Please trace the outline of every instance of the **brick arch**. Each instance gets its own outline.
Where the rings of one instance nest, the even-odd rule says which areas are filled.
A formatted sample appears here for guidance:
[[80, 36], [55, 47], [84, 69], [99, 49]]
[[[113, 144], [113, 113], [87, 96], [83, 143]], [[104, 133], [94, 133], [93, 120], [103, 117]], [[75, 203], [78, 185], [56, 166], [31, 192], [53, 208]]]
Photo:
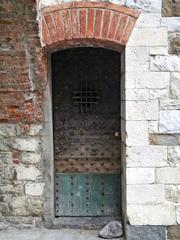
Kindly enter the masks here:
[[92, 46], [96, 45], [108, 48], [114, 48], [119, 51], [123, 46], [125, 46], [129, 38], [135, 23], [139, 15], [139, 12], [129, 8], [111, 3], [103, 2], [72, 2], [70, 3], [60, 4], [44, 8], [42, 12], [40, 21], [41, 37], [42, 46], [47, 49], [66, 48], [73, 46]]

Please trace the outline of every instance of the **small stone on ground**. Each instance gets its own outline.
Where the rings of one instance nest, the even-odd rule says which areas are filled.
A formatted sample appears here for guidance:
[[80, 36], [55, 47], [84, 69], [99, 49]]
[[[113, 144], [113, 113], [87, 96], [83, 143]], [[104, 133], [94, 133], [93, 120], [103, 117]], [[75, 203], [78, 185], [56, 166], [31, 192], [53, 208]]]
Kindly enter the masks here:
[[113, 221], [111, 222], [106, 225], [105, 226], [99, 233], [99, 236], [103, 238], [108, 239], [118, 238], [122, 236], [123, 234], [122, 226], [121, 222], [117, 221]]

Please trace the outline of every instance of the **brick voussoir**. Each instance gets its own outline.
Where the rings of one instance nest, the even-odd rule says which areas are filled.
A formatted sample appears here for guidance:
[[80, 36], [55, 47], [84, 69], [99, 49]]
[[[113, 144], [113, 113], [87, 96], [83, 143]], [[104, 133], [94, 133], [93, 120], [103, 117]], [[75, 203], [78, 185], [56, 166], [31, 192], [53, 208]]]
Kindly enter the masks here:
[[86, 2], [88, 3], [80, 2], [73, 3], [75, 2], [62, 5], [56, 5], [49, 8], [49, 7], [43, 10], [43, 17], [41, 18], [42, 34], [42, 41], [45, 47], [49, 46], [52, 49], [55, 43], [62, 44], [62, 41], [67, 40], [77, 39], [80, 43], [82, 39], [97, 39], [109, 42], [110, 43], [106, 45], [112, 45], [113, 42], [120, 45], [125, 46], [128, 40], [137, 18], [138, 14], [135, 10], [131, 9], [125, 7], [110, 3], [102, 2]]

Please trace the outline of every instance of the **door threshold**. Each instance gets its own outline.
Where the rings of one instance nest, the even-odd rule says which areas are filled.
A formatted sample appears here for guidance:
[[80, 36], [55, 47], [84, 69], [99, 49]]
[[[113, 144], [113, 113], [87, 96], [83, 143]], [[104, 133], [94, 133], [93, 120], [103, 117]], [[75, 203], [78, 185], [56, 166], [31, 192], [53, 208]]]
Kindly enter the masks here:
[[112, 217], [59, 217], [54, 219], [54, 228], [58, 229], [63, 228], [79, 229], [90, 230], [99, 230], [108, 223], [112, 221], [121, 221], [121, 218], [117, 216], [118, 217], [114, 217], [110, 216]]

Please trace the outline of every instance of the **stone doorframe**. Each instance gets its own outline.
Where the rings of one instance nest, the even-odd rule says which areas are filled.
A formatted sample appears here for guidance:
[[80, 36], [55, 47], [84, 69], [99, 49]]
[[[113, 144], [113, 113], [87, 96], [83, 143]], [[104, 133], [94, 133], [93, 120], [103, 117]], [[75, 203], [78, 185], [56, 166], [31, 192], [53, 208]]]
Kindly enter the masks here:
[[[121, 53], [121, 89], [124, 89], [125, 79], [125, 61], [124, 50], [139, 14], [139, 12], [129, 8], [111, 3], [103, 2], [72, 2], [68, 3], [55, 5], [42, 9], [39, 14], [39, 24], [41, 45], [44, 51], [45, 60], [48, 60], [47, 73], [46, 73], [48, 81], [45, 97], [45, 127], [42, 135], [45, 169], [44, 174], [46, 185], [45, 190], [44, 213], [44, 218], [46, 227], [58, 227], [59, 223], [57, 219], [55, 219], [54, 204], [54, 166], [53, 143], [52, 110], [51, 83], [51, 53], [65, 49], [75, 47], [101, 47], [114, 50]], [[123, 205], [123, 214], [122, 218], [126, 220], [126, 201], [125, 152], [125, 118], [124, 99], [125, 101], [124, 91], [122, 91], [121, 96], [122, 111], [121, 114], [121, 133], [122, 173], [122, 193], [123, 197], [122, 201]]]

